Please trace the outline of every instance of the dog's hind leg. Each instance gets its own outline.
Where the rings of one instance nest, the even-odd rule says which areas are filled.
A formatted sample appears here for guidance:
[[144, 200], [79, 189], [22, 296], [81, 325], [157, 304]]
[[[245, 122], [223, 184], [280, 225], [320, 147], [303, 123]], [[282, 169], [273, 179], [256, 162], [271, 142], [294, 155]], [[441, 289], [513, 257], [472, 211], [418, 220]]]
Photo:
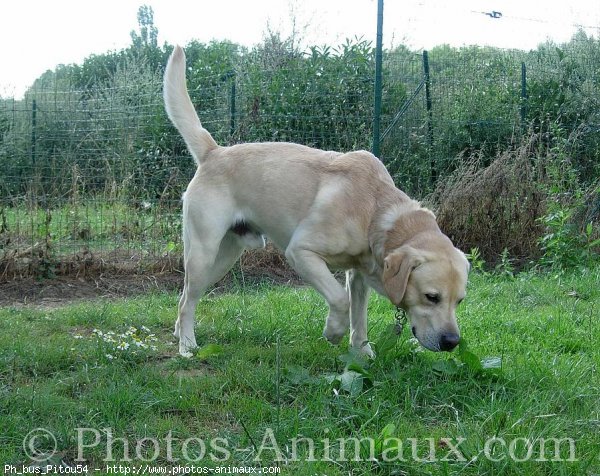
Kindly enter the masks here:
[[191, 357], [193, 351], [197, 346], [194, 332], [195, 312], [199, 300], [209, 287], [216, 283], [229, 271], [244, 249], [244, 243], [233, 233], [227, 232], [219, 243], [213, 243], [205, 240], [196, 242], [191, 246], [185, 242], [186, 248], [184, 252], [185, 266], [185, 274], [184, 285], [179, 304], [179, 311], [174, 333], [179, 339], [179, 351], [182, 356]]

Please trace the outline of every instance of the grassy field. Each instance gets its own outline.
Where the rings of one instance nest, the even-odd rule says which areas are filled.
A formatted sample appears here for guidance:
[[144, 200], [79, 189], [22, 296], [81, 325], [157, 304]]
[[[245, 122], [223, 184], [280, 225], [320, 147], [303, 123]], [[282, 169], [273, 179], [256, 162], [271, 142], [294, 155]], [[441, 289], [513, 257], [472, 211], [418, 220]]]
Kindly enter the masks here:
[[346, 353], [347, 340], [339, 347], [329, 346], [320, 336], [327, 307], [313, 289], [278, 286], [239, 287], [230, 293], [209, 295], [199, 306], [198, 342], [205, 347], [190, 361], [177, 357], [172, 331], [178, 296], [168, 293], [120, 300], [77, 303], [54, 309], [0, 308], [0, 461], [6, 474], [31, 464], [31, 455], [44, 464], [85, 465], [95, 474], [147, 473], [180, 466], [197, 467], [280, 467], [281, 474], [300, 475], [595, 475], [600, 474], [600, 268], [567, 275], [523, 274], [516, 277], [472, 274], [467, 298], [458, 311], [465, 344], [454, 354], [437, 354], [422, 350], [410, 338], [407, 328], [399, 339], [390, 332], [394, 311], [386, 300], [373, 295], [370, 305], [370, 336], [378, 351], [378, 359], [368, 363]]

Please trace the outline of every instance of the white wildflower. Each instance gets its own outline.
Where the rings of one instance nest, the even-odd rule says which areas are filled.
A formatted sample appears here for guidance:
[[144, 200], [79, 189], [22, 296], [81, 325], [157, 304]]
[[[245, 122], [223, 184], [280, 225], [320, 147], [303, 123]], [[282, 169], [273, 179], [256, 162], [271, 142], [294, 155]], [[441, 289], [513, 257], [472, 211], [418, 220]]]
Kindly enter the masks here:
[[129, 347], [129, 343], [122, 341], [117, 347], [118, 350], [127, 350]]

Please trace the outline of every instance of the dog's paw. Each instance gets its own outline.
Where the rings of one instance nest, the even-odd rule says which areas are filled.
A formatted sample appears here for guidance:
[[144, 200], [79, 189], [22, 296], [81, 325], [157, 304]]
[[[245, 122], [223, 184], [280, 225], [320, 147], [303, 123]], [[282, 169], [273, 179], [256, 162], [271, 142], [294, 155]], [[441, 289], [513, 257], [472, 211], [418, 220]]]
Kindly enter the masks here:
[[194, 353], [188, 350], [184, 350], [180, 349], [179, 352], [180, 355], [184, 358], [190, 359], [191, 358], [194, 356]]
[[196, 346], [184, 345], [180, 343], [179, 348], [179, 353], [182, 357], [187, 358], [191, 358], [195, 355], [197, 348]]
[[189, 358], [193, 357], [197, 349], [197, 345], [194, 337], [192, 338], [184, 338], [180, 340], [179, 347], [179, 351], [180, 355], [184, 357]]
[[330, 327], [325, 327], [322, 334], [325, 339], [332, 345], [338, 345], [341, 341], [345, 335], [348, 329], [333, 329]]
[[368, 342], [365, 342], [364, 344], [357, 346], [352, 346], [352, 349], [356, 352], [369, 358], [370, 359], [375, 359], [376, 355], [375, 353]]

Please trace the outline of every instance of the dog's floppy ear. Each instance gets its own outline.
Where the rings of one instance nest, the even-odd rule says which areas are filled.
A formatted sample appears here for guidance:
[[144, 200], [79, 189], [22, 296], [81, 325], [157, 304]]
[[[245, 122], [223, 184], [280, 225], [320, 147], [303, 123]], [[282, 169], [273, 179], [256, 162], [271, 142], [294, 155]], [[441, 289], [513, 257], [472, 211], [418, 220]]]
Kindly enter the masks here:
[[389, 298], [394, 305], [398, 306], [403, 300], [407, 285], [410, 273], [415, 267], [422, 263], [422, 259], [419, 253], [412, 247], [405, 245], [386, 256], [384, 260], [384, 267], [382, 280], [384, 288]]
[[456, 249], [460, 254], [463, 258], [466, 263], [467, 275], [470, 273], [471, 269], [471, 264], [465, 253], [460, 250], [461, 249], [456, 248]]

